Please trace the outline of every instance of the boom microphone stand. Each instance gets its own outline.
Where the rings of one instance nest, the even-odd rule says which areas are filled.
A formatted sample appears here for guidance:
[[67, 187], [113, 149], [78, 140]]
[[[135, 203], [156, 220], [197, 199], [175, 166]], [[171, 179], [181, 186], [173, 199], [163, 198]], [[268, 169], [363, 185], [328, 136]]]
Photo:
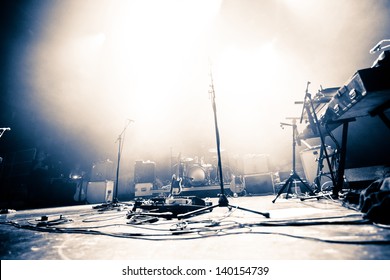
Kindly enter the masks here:
[[263, 215], [264, 217], [269, 218], [271, 214], [256, 211], [241, 207], [235, 206], [230, 205], [228, 200], [225, 194], [223, 178], [222, 169], [222, 164], [220, 146], [220, 139], [217, 118], [216, 105], [215, 98], [215, 94], [212, 76], [210, 72], [211, 80], [211, 88], [210, 92], [212, 99], [212, 106], [214, 115], [214, 119], [216, 139], [217, 150], [218, 164], [219, 178], [221, 194], [219, 195], [219, 199], [218, 204], [206, 207], [182, 214], [177, 215], [178, 219], [186, 218], [199, 213], [210, 210], [217, 207], [228, 207], [230, 211], [230, 209], [234, 207], [235, 208], [250, 212], [257, 214]]
[[116, 142], [118, 142], [118, 152], [117, 159], [116, 178], [115, 185], [113, 195], [113, 203], [118, 203], [117, 194], [119, 186], [119, 174], [120, 166], [121, 154], [123, 147], [123, 141], [126, 129], [130, 124], [130, 123], [134, 122], [133, 120], [129, 119], [128, 118], [127, 123], [122, 131], [119, 135]]
[[287, 126], [291, 126], [292, 128], [292, 145], [293, 149], [292, 154], [292, 171], [289, 178], [287, 180], [284, 185], [279, 191], [277, 195], [273, 201], [272, 202], [274, 203], [284, 190], [287, 188], [286, 197], [287, 200], [290, 192], [290, 190], [292, 186], [295, 181], [300, 181], [303, 185], [308, 191], [310, 195], [314, 195], [313, 191], [311, 189], [299, 176], [296, 172], [296, 148], [297, 140], [296, 142], [297, 135], [297, 131], [296, 118], [292, 118], [292, 124], [284, 123], [280, 123], [281, 127]]
[[117, 196], [119, 184], [119, 175], [120, 165], [121, 155], [123, 147], [123, 141], [126, 129], [134, 120], [128, 119], [127, 118], [127, 122], [121, 133], [119, 135], [116, 141], [118, 144], [117, 164], [116, 171], [116, 177], [114, 186], [112, 202], [110, 203], [105, 203], [101, 205], [94, 207], [95, 208], [107, 208], [119, 206], [118, 201], [119, 203]]
[[0, 128], [0, 139], [2, 137], [5, 131], [10, 130], [12, 130], [8, 127], [3, 127], [5, 128]]

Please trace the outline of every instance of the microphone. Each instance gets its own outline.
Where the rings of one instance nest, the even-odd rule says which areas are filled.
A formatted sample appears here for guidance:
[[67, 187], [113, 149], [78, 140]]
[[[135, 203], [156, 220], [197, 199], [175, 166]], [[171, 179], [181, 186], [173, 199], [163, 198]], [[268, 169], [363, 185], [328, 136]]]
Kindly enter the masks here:
[[380, 51], [382, 49], [381, 46], [382, 41], [378, 43], [369, 51], [370, 54], [374, 54], [376, 52]]
[[7, 130], [11, 130], [11, 128], [7, 127], [3, 128], [0, 128], [2, 130], [6, 131]]

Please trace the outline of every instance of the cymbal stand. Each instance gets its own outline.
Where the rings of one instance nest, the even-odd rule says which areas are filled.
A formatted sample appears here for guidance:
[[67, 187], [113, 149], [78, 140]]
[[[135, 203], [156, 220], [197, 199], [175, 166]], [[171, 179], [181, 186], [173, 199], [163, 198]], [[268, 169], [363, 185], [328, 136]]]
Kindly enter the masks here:
[[292, 118], [292, 122], [291, 124], [287, 123], [280, 123], [281, 127], [288, 126], [292, 127], [292, 170], [290, 176], [286, 181], [282, 188], [281, 188], [276, 196], [272, 202], [275, 203], [275, 202], [279, 196], [283, 193], [283, 192], [287, 187], [286, 198], [287, 200], [289, 195], [291, 188], [296, 181], [297, 181], [301, 182], [308, 192], [309, 194], [314, 196], [314, 194], [312, 190], [308, 184], [302, 180], [298, 174], [296, 172], [296, 146], [297, 142], [296, 139], [298, 134], [297, 131], [296, 118]]
[[221, 150], [220, 147], [220, 139], [218, 125], [216, 108], [215, 95], [214, 87], [213, 82], [212, 74], [210, 71], [211, 83], [211, 88], [210, 92], [212, 100], [212, 105], [214, 116], [215, 131], [218, 161], [218, 169], [221, 194], [219, 196], [218, 204], [204, 207], [205, 208], [198, 209], [194, 211], [188, 212], [184, 214], [180, 214], [177, 216], [179, 220], [180, 219], [186, 218], [212, 209], [218, 207], [228, 207], [229, 209], [234, 208], [246, 211], [257, 214], [262, 215], [267, 218], [269, 218], [270, 214], [249, 209], [237, 206], [234, 206], [229, 203], [228, 199], [225, 194], [223, 177], [222, 170]]

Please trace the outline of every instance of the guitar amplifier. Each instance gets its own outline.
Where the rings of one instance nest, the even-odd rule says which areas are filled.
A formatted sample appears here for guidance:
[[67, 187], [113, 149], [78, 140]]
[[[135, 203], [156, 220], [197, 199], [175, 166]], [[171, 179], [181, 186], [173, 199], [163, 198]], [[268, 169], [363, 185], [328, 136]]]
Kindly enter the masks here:
[[154, 162], [148, 161], [136, 161], [134, 168], [134, 180], [136, 184], [141, 183], [152, 183], [155, 181], [156, 177], [156, 165]]
[[96, 182], [108, 180], [114, 180], [115, 175], [114, 177], [115, 172], [114, 163], [111, 161], [107, 159], [108, 160], [98, 162], [93, 165], [92, 167], [90, 180]]
[[152, 189], [153, 191], [153, 183], [136, 183], [135, 186], [135, 196], [137, 197], [148, 196], [152, 196], [153, 194]]
[[88, 182], [87, 187], [86, 201], [91, 204], [112, 202], [113, 198], [114, 185], [114, 181], [101, 181], [99, 182]]
[[246, 193], [249, 195], [268, 195], [275, 194], [273, 179], [273, 177], [272, 173], [265, 173], [263, 174], [245, 175], [243, 179]]

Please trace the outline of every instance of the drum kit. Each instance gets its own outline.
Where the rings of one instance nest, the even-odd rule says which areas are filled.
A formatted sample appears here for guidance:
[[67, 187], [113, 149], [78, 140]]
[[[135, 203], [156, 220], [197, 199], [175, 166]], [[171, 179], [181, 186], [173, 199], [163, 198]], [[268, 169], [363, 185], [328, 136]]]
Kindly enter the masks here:
[[[179, 159], [178, 162], [174, 166], [175, 169], [179, 164], [179, 176], [183, 179], [182, 183], [184, 187], [200, 187], [214, 185], [218, 184], [219, 180], [219, 176], [218, 171], [217, 164], [207, 162], [204, 157], [195, 156], [194, 158], [190, 157], [187, 157], [183, 159]], [[230, 166], [223, 166], [223, 177], [225, 182], [230, 182], [232, 177], [231, 176], [232, 172]], [[212, 153], [217, 153], [215, 149], [209, 149], [208, 152], [214, 154]]]

